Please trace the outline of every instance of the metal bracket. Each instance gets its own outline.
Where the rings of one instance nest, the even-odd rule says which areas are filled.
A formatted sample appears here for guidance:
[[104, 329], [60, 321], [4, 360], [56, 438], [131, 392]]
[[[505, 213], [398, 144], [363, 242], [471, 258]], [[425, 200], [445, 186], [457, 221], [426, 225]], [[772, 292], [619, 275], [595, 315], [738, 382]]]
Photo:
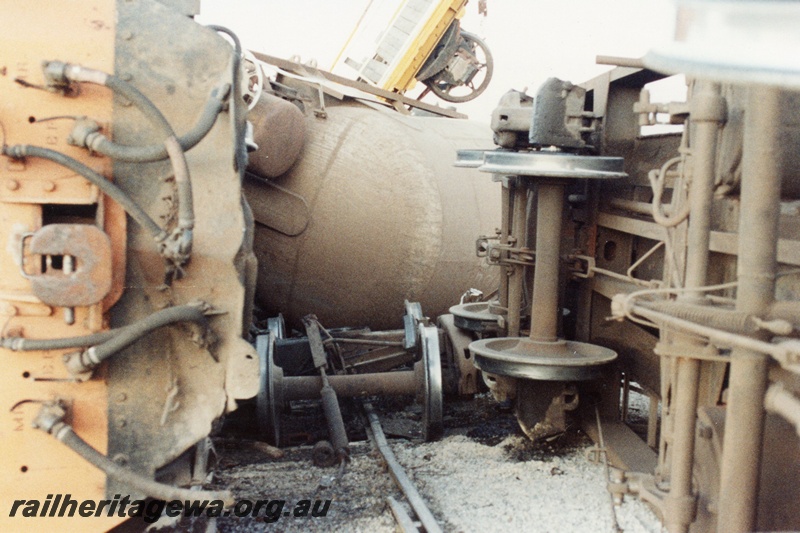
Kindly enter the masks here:
[[486, 257], [491, 246], [489, 243], [490, 240], [499, 240], [500, 236], [499, 235], [491, 236], [487, 236], [483, 235], [477, 238], [475, 243], [476, 257]]
[[325, 368], [327, 365], [327, 355], [325, 350], [320, 332], [318, 323], [315, 316], [311, 315], [304, 317], [303, 321], [310, 346], [313, 362], [316, 369]]
[[593, 257], [581, 255], [573, 255], [569, 257], [579, 262], [585, 262], [586, 266], [585, 271], [575, 270], [571, 272], [572, 276], [583, 279], [591, 279], [595, 276], [596, 263], [596, 259]]
[[413, 350], [417, 345], [417, 324], [423, 320], [421, 305], [417, 302], [410, 302], [406, 299], [405, 304], [406, 313], [403, 318], [404, 326], [404, 331], [403, 348], [406, 350]]
[[643, 89], [640, 94], [640, 100], [633, 105], [633, 112], [639, 115], [639, 125], [644, 126], [662, 124], [665, 122], [658, 122], [657, 114], [669, 114], [669, 124], [683, 124], [689, 115], [689, 103], [685, 102], [671, 102], [666, 104], [660, 103], [651, 103], [649, 90]]
[[493, 245], [486, 244], [487, 251], [486, 256], [488, 265], [511, 265], [534, 266], [536, 251], [525, 247], [517, 247], [510, 245], [499, 244]]
[[[111, 246], [110, 240], [104, 232], [95, 226], [86, 224], [50, 224], [31, 234], [26, 234], [22, 236], [20, 245], [23, 253], [20, 257], [20, 265], [23, 275], [30, 280], [33, 292], [44, 304], [62, 307], [75, 307], [92, 305], [102, 300], [110, 290], [112, 281]], [[24, 243], [27, 238], [31, 238], [28, 249], [30, 254], [44, 256], [46, 268], [43, 272], [34, 275], [24, 272]], [[55, 266], [52, 257], [62, 257], [61, 269]]]
[[635, 472], [627, 472], [617, 469], [612, 469], [611, 479], [608, 484], [608, 489], [613, 495], [615, 502], [621, 503], [625, 494], [637, 495], [640, 499], [652, 505], [658, 512], [663, 519], [667, 519], [672, 523], [691, 524], [695, 519], [697, 507], [697, 495], [682, 497], [671, 496], [669, 492], [658, 487], [654, 475]]

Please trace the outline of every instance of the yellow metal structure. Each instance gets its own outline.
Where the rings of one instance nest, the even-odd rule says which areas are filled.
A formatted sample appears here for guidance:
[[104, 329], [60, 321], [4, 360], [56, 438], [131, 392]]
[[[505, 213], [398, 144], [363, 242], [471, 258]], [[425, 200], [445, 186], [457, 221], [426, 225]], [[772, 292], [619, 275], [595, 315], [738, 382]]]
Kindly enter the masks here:
[[[0, 315], [3, 338], [16, 336], [41, 339], [87, 335], [108, 328], [103, 315], [122, 294], [125, 268], [125, 214], [81, 176], [43, 159], [16, 161], [4, 157], [0, 171]], [[107, 385], [102, 378], [79, 384], [70, 379], [60, 358], [65, 351], [14, 352], [0, 348], [0, 358], [4, 366], [3, 385], [0, 390], [0, 470], [5, 478], [0, 486], [0, 531], [70, 531], [84, 529], [107, 530], [123, 518], [20, 518], [25, 508], [18, 509], [15, 518], [8, 517], [14, 500], [38, 500], [43, 506], [48, 496], [47, 487], [64, 487], [74, 500], [102, 500], [105, 496], [105, 475], [49, 435], [32, 427], [31, 423], [44, 401], [60, 398], [70, 404], [70, 423], [88, 443], [104, 453], [107, 446]], [[106, 88], [86, 85], [82, 98], [70, 98], [24, 87], [16, 79], [35, 85], [43, 84], [41, 58], [68, 60], [107, 72], [114, 71], [115, 7], [114, 0], [88, 0], [77, 5], [41, 0], [26, 2], [4, 1], [0, 29], [0, 120], [4, 144], [30, 144], [56, 149], [84, 163], [103, 175], [110, 175], [111, 165], [107, 158], [91, 156], [66, 142], [73, 121], [52, 117], [91, 115], [110, 125], [112, 115], [112, 95]], [[112, 243], [113, 282], [111, 291], [97, 304], [68, 310], [45, 304], [35, 295], [27, 275], [43, 273], [43, 258], [29, 253], [25, 235], [38, 231], [63, 205], [84, 206], [86, 213], [95, 213], [93, 222], [108, 234]], [[35, 13], [36, 31], [19, 22], [30, 18]]]
[[425, 23], [422, 29], [409, 44], [401, 60], [383, 83], [382, 88], [396, 92], [402, 93], [413, 88], [416, 83], [415, 76], [453, 21], [462, 18], [467, 0], [442, 0], [436, 5], [432, 15]]
[[[432, 52], [452, 23], [463, 16], [467, 0], [404, 0], [397, 8], [373, 56], [358, 66], [360, 77], [385, 90], [399, 93], [403, 93], [413, 88], [416, 83], [415, 76]], [[352, 59], [346, 57], [349, 44], [354, 41], [356, 34], [364, 30], [366, 25], [359, 24], [354, 31], [335, 63], [333, 69], [341, 62], [353, 66]], [[369, 62], [385, 65], [385, 70], [369, 72]], [[391, 57], [386, 53], [387, 49], [392, 51]]]

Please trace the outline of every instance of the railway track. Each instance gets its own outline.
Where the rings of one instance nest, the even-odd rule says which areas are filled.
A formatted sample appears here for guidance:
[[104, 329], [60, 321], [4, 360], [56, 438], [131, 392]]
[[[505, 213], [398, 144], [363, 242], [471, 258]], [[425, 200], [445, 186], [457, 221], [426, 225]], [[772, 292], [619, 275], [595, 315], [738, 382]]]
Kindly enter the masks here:
[[[350, 461], [341, 477], [337, 467], [323, 468], [312, 465], [313, 447], [309, 444], [282, 448], [279, 452], [251, 439], [245, 427], [230, 425], [215, 442], [220, 461], [212, 485], [232, 490], [237, 500], [286, 500], [285, 510], [304, 500], [332, 500], [325, 517], [266, 516], [220, 517], [211, 524], [198, 518], [176, 527], [174, 531], [206, 531], [210, 526], [221, 532], [269, 531], [438, 531], [541, 531], [614, 531], [614, 522], [605, 485], [604, 467], [585, 458], [593, 443], [578, 430], [571, 430], [548, 443], [532, 443], [519, 431], [514, 414], [502, 411], [485, 395], [472, 400], [446, 403], [443, 440], [427, 444], [420, 439], [421, 407], [401, 400], [375, 400], [364, 416], [347, 404], [343, 405], [350, 440]], [[626, 531], [659, 532], [660, 524], [647, 507], [639, 501], [627, 501], [615, 511], [621, 528]], [[294, 430], [309, 426], [313, 417], [323, 418], [320, 410], [315, 405], [300, 405], [295, 414], [284, 417], [289, 438]], [[409, 500], [393, 478], [405, 476], [418, 493]], [[390, 449], [396, 460], [388, 461], [381, 455], [380, 447]], [[385, 437], [371, 438], [378, 419]], [[394, 462], [395, 469], [385, 467]]]

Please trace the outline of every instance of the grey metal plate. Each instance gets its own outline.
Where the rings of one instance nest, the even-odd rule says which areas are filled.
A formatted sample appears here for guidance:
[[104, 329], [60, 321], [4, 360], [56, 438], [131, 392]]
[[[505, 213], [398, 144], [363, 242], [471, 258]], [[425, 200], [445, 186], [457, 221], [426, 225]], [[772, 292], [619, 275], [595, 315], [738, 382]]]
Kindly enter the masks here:
[[456, 316], [472, 320], [487, 321], [496, 323], [500, 316], [489, 311], [490, 306], [490, 302], [472, 302], [474, 303], [461, 304], [450, 307], [449, 312]]
[[671, 74], [685, 74], [700, 78], [739, 84], [750, 83], [757, 83], [767, 85], [775, 85], [796, 90], [800, 87], [800, 74], [796, 68], [792, 69], [790, 65], [784, 64], [778, 64], [772, 67], [754, 63], [740, 62], [731, 57], [698, 56], [698, 52], [703, 48], [698, 46], [690, 47], [679, 44], [664, 49], [650, 52], [643, 58], [646, 66], [656, 71]]
[[681, 7], [677, 10], [675, 23], [680, 29], [680, 39], [676, 36], [671, 42], [658, 44], [642, 59], [647, 68], [671, 74], [682, 73], [688, 76], [734, 83], [776, 85], [793, 89], [800, 88], [800, 65], [795, 54], [787, 52], [797, 49], [800, 39], [797, 28], [800, 23], [800, 6], [797, 2], [775, 1], [746, 2], [736, 1], [695, 1], [678, 3]]
[[484, 164], [484, 154], [492, 151], [489, 150], [463, 149], [457, 151], [457, 156], [453, 166], [457, 167], [472, 168], [477, 168]]
[[448, 310], [455, 316], [455, 323], [459, 328], [477, 332], [483, 332], [498, 327], [499, 315], [490, 312], [490, 302], [476, 302], [453, 306]]
[[475, 366], [484, 371], [505, 376], [540, 380], [563, 381], [576, 381], [594, 379], [601, 376], [601, 367], [617, 358], [617, 353], [610, 349], [586, 343], [572, 341], [542, 342], [533, 341], [527, 338], [506, 337], [479, 340], [470, 344], [469, 349], [472, 354]]
[[609, 179], [622, 178], [628, 176], [623, 170], [624, 159], [617, 157], [584, 156], [560, 152], [503, 152], [495, 151], [485, 153], [485, 163], [479, 167], [480, 171], [498, 174], [554, 178], [569, 179], [583, 178], [590, 179]]

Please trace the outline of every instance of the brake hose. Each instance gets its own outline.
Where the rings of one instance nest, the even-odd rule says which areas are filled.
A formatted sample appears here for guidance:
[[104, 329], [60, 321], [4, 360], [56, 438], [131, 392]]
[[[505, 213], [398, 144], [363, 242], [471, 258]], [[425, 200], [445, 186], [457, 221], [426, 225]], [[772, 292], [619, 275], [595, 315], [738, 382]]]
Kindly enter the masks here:
[[164, 146], [172, 165], [178, 196], [178, 225], [166, 241], [162, 243], [162, 254], [178, 267], [187, 262], [191, 254], [193, 239], [194, 216], [191, 183], [189, 177], [188, 167], [183, 150], [170, 124], [154, 104], [135, 87], [116, 76], [100, 71], [57, 61], [50, 61], [43, 64], [45, 78], [49, 87], [54, 90], [62, 90], [68, 88], [70, 83], [83, 82], [106, 86], [114, 92], [130, 101], [159, 131], [164, 138]]
[[51, 435], [64, 444], [88, 462], [105, 473], [107, 477], [114, 479], [124, 485], [155, 499], [166, 501], [208, 501], [221, 500], [226, 508], [234, 504], [231, 491], [216, 491], [184, 489], [161, 483], [144, 477], [116, 463], [98, 451], [77, 435], [72, 427], [63, 421], [66, 413], [63, 407], [57, 402], [43, 404], [42, 409], [34, 420], [33, 426]]
[[13, 146], [5, 146], [2, 150], [3, 154], [14, 159], [23, 159], [27, 157], [35, 157], [49, 160], [67, 168], [80, 175], [95, 185], [105, 194], [121, 205], [126, 212], [141, 226], [152, 234], [157, 243], [162, 243], [167, 237], [167, 233], [137, 204], [131, 199], [129, 195], [115, 184], [84, 164], [62, 153], [46, 148], [29, 145], [15, 145]]
[[243, 120], [240, 115], [241, 111], [241, 105], [236, 99], [241, 99], [240, 72], [240, 68], [242, 53], [242, 49], [240, 41], [235, 33], [231, 29], [216, 25], [209, 25], [208, 28], [219, 33], [223, 33], [229, 36], [233, 42], [234, 48], [234, 55], [232, 60], [233, 80], [232, 97], [233, 107], [232, 112], [236, 138], [236, 152], [234, 160], [234, 168], [243, 177], [243, 172], [247, 165], [247, 161], [248, 157], [244, 139], [245, 135]]
[[67, 371], [76, 376], [85, 375], [105, 360], [132, 344], [155, 329], [178, 322], [192, 322], [205, 325], [206, 319], [200, 305], [185, 305], [168, 308], [152, 314], [143, 320], [120, 329], [118, 333], [111, 338], [100, 344], [81, 352], [74, 352], [65, 356], [64, 360]]
[[[82, 118], [77, 121], [69, 139], [72, 144], [84, 147], [118, 161], [142, 163], [163, 160], [167, 158], [168, 154], [164, 145], [131, 146], [115, 143], [100, 132], [100, 126], [93, 120]], [[220, 112], [225, 109], [225, 104], [231, 89], [231, 85], [227, 83], [213, 91], [194, 127], [177, 140], [184, 151], [188, 151], [199, 143], [208, 133], [214, 125]]]
[[206, 303], [198, 303], [172, 307], [157, 311], [138, 322], [110, 330], [83, 336], [47, 339], [31, 339], [19, 337], [8, 337], [0, 338], [0, 348], [8, 349], [14, 351], [40, 351], [75, 348], [91, 346], [102, 347], [101, 354], [111, 354], [122, 349], [151, 331], [158, 328], [178, 322], [192, 322], [204, 325], [206, 321], [204, 310]]

